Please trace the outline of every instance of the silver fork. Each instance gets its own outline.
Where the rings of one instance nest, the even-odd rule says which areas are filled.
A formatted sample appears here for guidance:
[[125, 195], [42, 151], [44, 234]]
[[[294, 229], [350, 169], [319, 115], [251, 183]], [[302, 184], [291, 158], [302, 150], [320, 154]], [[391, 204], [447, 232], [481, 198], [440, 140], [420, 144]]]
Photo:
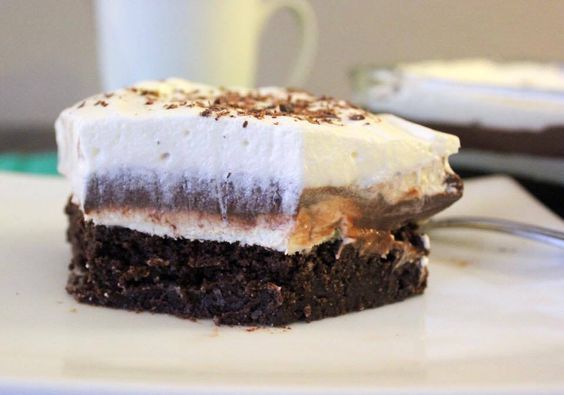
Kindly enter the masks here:
[[564, 232], [542, 227], [506, 220], [485, 217], [471, 216], [461, 216], [429, 220], [421, 224], [424, 231], [441, 228], [468, 228], [486, 230], [500, 232], [514, 235], [556, 246], [564, 249]]

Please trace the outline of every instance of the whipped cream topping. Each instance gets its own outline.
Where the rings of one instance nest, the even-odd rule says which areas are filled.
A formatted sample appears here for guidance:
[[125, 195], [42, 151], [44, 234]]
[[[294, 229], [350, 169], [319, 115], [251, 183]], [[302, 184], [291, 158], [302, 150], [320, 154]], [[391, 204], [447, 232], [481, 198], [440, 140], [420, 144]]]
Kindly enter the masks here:
[[279, 88], [241, 89], [219, 89], [178, 79], [143, 82], [133, 87], [91, 97], [63, 111], [55, 123], [59, 150], [59, 171], [70, 179], [75, 201], [82, 206], [86, 198], [88, 182], [95, 175], [141, 169], [161, 175], [158, 185], [161, 190], [166, 190], [169, 181], [188, 174], [206, 180], [223, 180], [236, 173], [240, 191], [251, 191], [255, 185], [266, 185], [273, 180], [283, 187], [281, 194], [283, 221], [268, 228], [268, 221], [261, 222], [261, 231], [231, 227], [223, 221], [214, 231], [208, 219], [205, 225], [192, 223], [189, 216], [181, 215], [169, 217], [166, 224], [173, 223], [173, 227], [156, 224], [154, 218], [146, 212], [110, 212], [106, 210], [85, 214], [97, 224], [122, 226], [152, 234], [255, 244], [287, 252], [292, 230], [292, 219], [297, 213], [300, 197], [304, 190], [329, 186], [351, 188], [376, 192], [392, 203], [414, 188], [423, 196], [444, 192], [443, 176], [451, 171], [445, 158], [458, 151], [459, 142], [456, 137], [431, 130], [391, 115], [374, 115], [342, 101], [324, 97], [316, 97], [304, 92]]
[[407, 64], [401, 64], [392, 69], [378, 69], [369, 71], [368, 79], [374, 83], [356, 93], [355, 100], [359, 103], [373, 111], [393, 113], [420, 122], [461, 124], [478, 124], [485, 127], [513, 130], [541, 131], [547, 127], [564, 125], [564, 69], [562, 65], [527, 62], [515, 62], [501, 63], [480, 59], [469, 59], [449, 61], [429, 61]]

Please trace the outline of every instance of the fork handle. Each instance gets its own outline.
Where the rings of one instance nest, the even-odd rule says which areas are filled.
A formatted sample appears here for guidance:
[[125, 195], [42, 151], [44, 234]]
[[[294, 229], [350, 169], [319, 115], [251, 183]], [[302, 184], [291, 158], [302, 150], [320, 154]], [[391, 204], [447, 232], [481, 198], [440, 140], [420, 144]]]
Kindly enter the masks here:
[[439, 228], [468, 228], [495, 231], [514, 235], [533, 240], [556, 246], [564, 249], [564, 232], [542, 227], [506, 220], [483, 217], [471, 216], [460, 216], [441, 219], [434, 219], [422, 224], [423, 231]]

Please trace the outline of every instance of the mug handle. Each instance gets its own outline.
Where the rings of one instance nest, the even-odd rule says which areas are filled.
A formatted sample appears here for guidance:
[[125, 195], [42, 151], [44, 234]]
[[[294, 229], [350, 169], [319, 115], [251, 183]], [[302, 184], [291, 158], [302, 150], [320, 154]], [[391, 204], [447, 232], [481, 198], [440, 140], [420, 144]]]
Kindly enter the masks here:
[[284, 9], [289, 10], [297, 22], [300, 30], [301, 38], [301, 42], [299, 52], [296, 61], [287, 81], [287, 86], [299, 87], [304, 83], [313, 65], [316, 53], [318, 34], [317, 22], [314, 11], [310, 4], [304, 0], [270, 0], [264, 3], [264, 9], [262, 19], [262, 26], [277, 12]]

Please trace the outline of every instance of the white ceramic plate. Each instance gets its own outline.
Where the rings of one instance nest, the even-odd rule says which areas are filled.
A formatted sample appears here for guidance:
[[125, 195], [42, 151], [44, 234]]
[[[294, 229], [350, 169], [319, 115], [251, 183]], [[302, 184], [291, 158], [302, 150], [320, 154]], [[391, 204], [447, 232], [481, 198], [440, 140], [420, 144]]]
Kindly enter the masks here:
[[[209, 321], [193, 322], [163, 315], [141, 314], [80, 305], [64, 292], [70, 250], [64, 239], [66, 223], [62, 211], [67, 195], [66, 185], [62, 179], [0, 174], [0, 393], [50, 393], [207, 393], [390, 393], [564, 393], [564, 252], [553, 247], [482, 231], [446, 230], [433, 233], [429, 286], [424, 296], [376, 309], [306, 324], [296, 324], [287, 329], [259, 329], [216, 327]], [[468, 182], [464, 199], [442, 215], [475, 214], [513, 219], [563, 229], [563, 223], [509, 178], [495, 177]]]

